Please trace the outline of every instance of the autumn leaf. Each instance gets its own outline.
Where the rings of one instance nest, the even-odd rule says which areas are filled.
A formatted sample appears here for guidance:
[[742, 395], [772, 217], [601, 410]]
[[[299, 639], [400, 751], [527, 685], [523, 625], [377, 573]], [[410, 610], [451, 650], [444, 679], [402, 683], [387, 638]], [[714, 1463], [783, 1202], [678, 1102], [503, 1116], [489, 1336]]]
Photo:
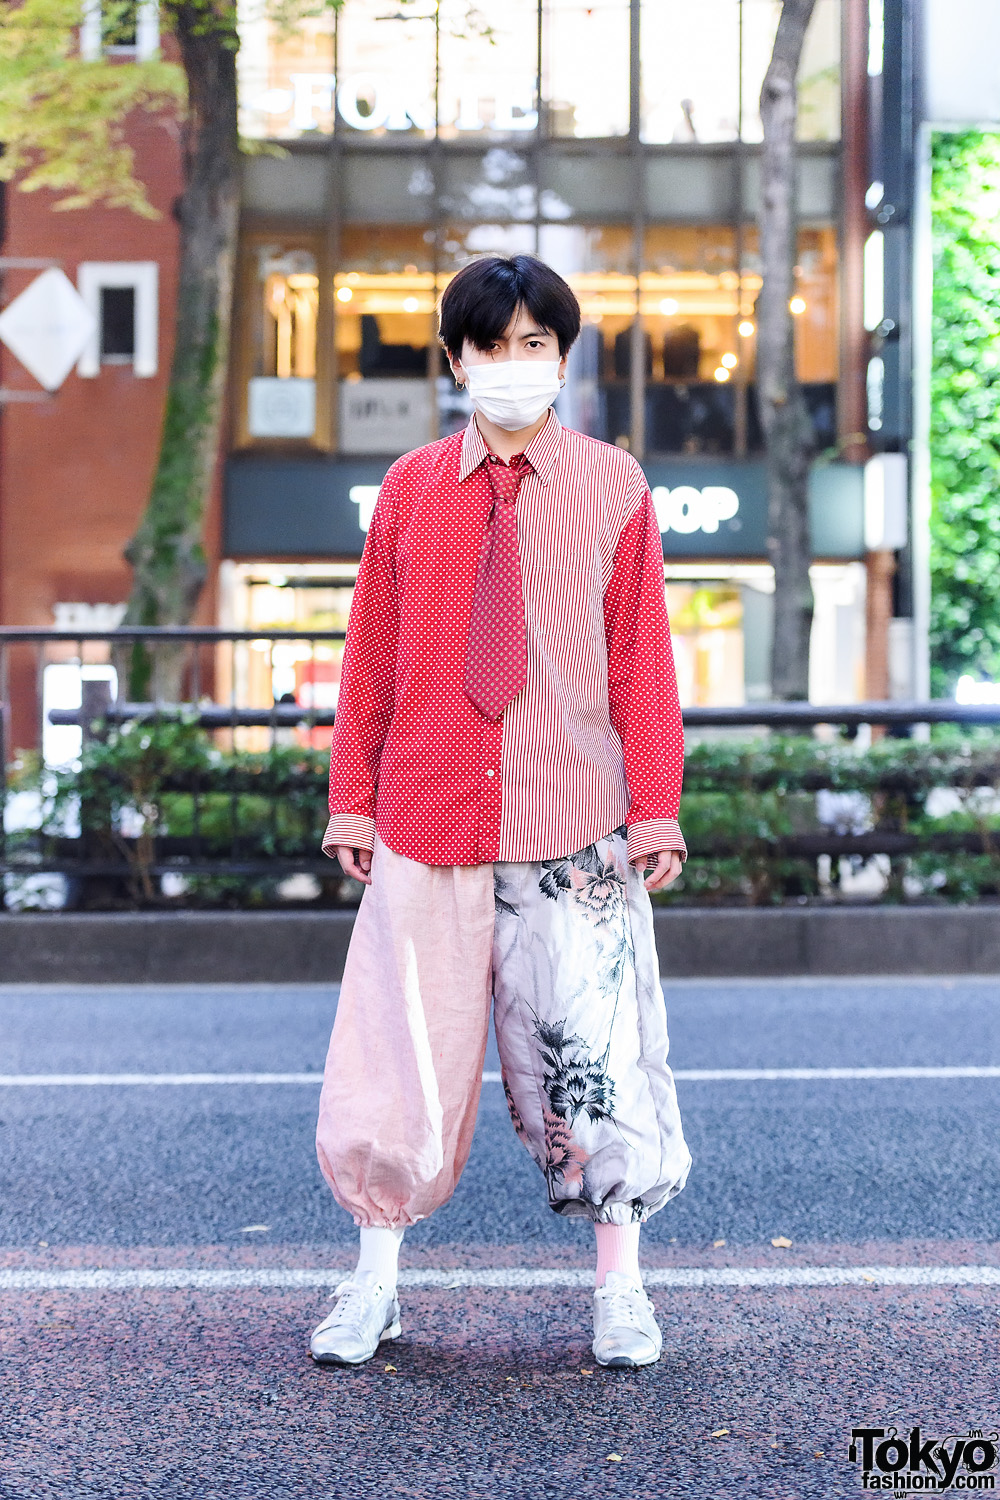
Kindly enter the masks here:
[[793, 1243], [792, 1240], [784, 1236], [778, 1236], [771, 1239], [772, 1246], [779, 1248], [791, 1248]]
[[716, 1248], [722, 1247], [726, 1245], [726, 1241], [724, 1238], [720, 1238], [713, 1241], [713, 1247]]
[[712, 1430], [711, 1437], [720, 1437], [725, 1435], [729, 1435], [729, 1429], [721, 1428], [713, 1431]]
[[607, 1461], [618, 1463], [623, 1461], [622, 1455], [615, 1453], [609, 1453], [606, 1457]]
[[397, 1367], [391, 1364], [386, 1364], [384, 1368], [385, 1373], [397, 1373]]

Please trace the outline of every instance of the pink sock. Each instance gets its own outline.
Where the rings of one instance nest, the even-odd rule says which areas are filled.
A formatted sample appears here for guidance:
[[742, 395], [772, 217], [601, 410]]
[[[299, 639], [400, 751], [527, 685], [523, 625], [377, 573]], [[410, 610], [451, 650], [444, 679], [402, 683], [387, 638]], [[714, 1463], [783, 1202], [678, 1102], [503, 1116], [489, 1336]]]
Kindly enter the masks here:
[[597, 1252], [596, 1287], [603, 1287], [609, 1271], [618, 1271], [630, 1276], [637, 1284], [642, 1285], [638, 1262], [638, 1253], [641, 1223], [616, 1224], [612, 1223], [594, 1222]]

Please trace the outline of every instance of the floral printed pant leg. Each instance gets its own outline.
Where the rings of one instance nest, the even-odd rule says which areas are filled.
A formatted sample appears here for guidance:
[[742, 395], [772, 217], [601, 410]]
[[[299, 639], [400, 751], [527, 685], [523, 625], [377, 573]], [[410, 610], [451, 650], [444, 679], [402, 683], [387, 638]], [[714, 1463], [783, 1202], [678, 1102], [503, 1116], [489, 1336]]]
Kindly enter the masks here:
[[515, 1128], [544, 1174], [553, 1210], [615, 1224], [644, 1220], [683, 1188], [692, 1161], [682, 1131], [672, 1074], [667, 1064], [668, 1034], [653, 932], [652, 908], [641, 872], [628, 864], [624, 828], [566, 859], [494, 865], [496, 915], [493, 952], [494, 1018], [508, 1104]]

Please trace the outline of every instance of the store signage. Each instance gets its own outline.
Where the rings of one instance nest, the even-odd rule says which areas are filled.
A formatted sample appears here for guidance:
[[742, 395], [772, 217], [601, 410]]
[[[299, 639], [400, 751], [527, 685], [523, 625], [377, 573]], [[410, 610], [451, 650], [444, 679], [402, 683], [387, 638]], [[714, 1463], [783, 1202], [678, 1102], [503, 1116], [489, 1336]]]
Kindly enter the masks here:
[[126, 603], [93, 603], [77, 601], [66, 601], [53, 604], [52, 609], [54, 629], [63, 631], [74, 630], [103, 632], [117, 629], [122, 622], [127, 608]]
[[0, 313], [0, 340], [46, 390], [55, 391], [61, 386], [94, 332], [95, 320], [92, 312], [63, 271], [53, 267], [44, 271]]
[[701, 533], [712, 534], [718, 532], [720, 521], [735, 519], [739, 511], [740, 502], [736, 491], [729, 487], [712, 485], [700, 489], [690, 485], [681, 485], [672, 489], [662, 486], [655, 486], [651, 493], [661, 533], [673, 532], [683, 534]]
[[348, 491], [351, 502], [358, 506], [358, 524], [361, 532], [367, 532], [371, 522], [380, 489], [380, 485], [352, 485]]
[[251, 436], [277, 438], [308, 438], [313, 436], [315, 429], [316, 407], [315, 380], [303, 378], [254, 377], [248, 381], [248, 429]]
[[[389, 457], [357, 457], [238, 455], [227, 464], [225, 506], [225, 556], [259, 558], [359, 558]], [[643, 466], [651, 488], [666, 560], [763, 559], [767, 557], [767, 487], [765, 466], [761, 461], [676, 461], [649, 461]], [[814, 466], [810, 484], [810, 519], [813, 553], [816, 558], [846, 559], [864, 556], [862, 466], [832, 463]], [[418, 444], [400, 442], [392, 456]], [[360, 417], [375, 426], [378, 414]]]
[[[708, 534], [718, 532], [720, 521], [735, 518], [739, 509], [739, 498], [733, 489], [722, 486], [709, 486], [700, 490], [690, 486], [679, 486], [672, 490], [657, 485], [651, 492], [661, 533], [674, 532], [689, 534], [699, 531]], [[354, 485], [349, 490], [349, 499], [358, 506], [358, 523], [361, 531], [368, 531], [380, 486]]]
[[[338, 85], [335, 74], [327, 72], [289, 72], [286, 83], [271, 87], [246, 99], [247, 107], [270, 116], [290, 115], [291, 128], [300, 132], [315, 131], [333, 111], [334, 101], [341, 120], [352, 130], [367, 132], [383, 129], [399, 133], [415, 129], [431, 133], [434, 129], [434, 107], [418, 83], [374, 72], [348, 76]], [[455, 114], [443, 115], [440, 122], [462, 132], [493, 131], [530, 131], [536, 128], [538, 117], [534, 104], [534, 81], [527, 77], [521, 85], [505, 86], [467, 78]], [[483, 99], [492, 101], [491, 118], [486, 119], [480, 106]]]
[[357, 381], [343, 381], [339, 387], [340, 447], [343, 452], [353, 454], [390, 453], [394, 455], [417, 448], [430, 439], [430, 388], [426, 379], [371, 378]]

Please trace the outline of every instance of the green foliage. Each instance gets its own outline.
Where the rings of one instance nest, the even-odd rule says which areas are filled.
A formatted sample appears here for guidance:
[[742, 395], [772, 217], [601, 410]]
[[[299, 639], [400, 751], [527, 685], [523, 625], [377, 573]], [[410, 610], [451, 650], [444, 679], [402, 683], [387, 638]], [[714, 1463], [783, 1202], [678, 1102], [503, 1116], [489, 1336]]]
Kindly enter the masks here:
[[969, 131], [935, 136], [933, 146], [932, 206], [934, 230], [933, 364], [931, 396], [932, 521], [931, 526], [932, 609], [931, 634], [933, 689], [937, 694], [950, 694], [959, 674], [1000, 679], [1000, 605], [997, 593], [1000, 555], [1000, 134]]
[[[886, 739], [861, 753], [854, 744], [791, 736], [706, 740], [689, 747], [682, 821], [691, 854], [680, 883], [654, 899], [671, 904], [774, 904], [779, 902], [860, 899], [859, 877], [878, 873], [861, 853], [825, 861], [793, 847], [796, 838], [828, 839], [831, 833], [876, 835], [914, 834], [928, 846], [880, 860], [887, 885], [869, 881], [868, 898], [966, 901], [1000, 896], [1000, 734], [949, 730], [924, 743]], [[44, 805], [38, 829], [21, 840], [39, 866], [58, 849], [123, 870], [133, 904], [163, 904], [158, 872], [168, 868], [184, 876], [186, 903], [252, 906], [278, 902], [280, 881], [294, 868], [322, 871], [325, 901], [356, 901], [359, 890], [319, 855], [327, 817], [327, 751], [280, 743], [264, 753], [224, 750], [190, 720], [128, 724], [85, 746], [80, 769], [54, 774], [27, 765], [20, 770], [20, 789], [41, 788]], [[932, 849], [943, 835], [986, 845], [971, 849]], [[817, 792], [841, 793], [839, 802], [826, 801], [821, 824]]]
[[[741, 742], [718, 738], [693, 744], [687, 752], [682, 822], [691, 854], [682, 879], [659, 899], [667, 903], [767, 904], [801, 900], [858, 898], [868, 862], [866, 856], [852, 855], [832, 860], [828, 871], [815, 857], [782, 852], [780, 841], [804, 834], [907, 834], [922, 837], [967, 833], [975, 837], [1000, 835], [1000, 737], [991, 733], [943, 728], [928, 743], [884, 738], [862, 753], [848, 741], [826, 743], [802, 736], [769, 736]], [[880, 859], [886, 882], [882, 891], [875, 866], [866, 871], [872, 892], [885, 900], [922, 899], [970, 900], [1000, 894], [1000, 856], [928, 850]], [[816, 793], [838, 793], [839, 802], [827, 802], [824, 824], [820, 824]]]
[[[79, 32], [83, 16], [82, 0], [0, 0], [0, 180], [15, 180], [22, 191], [48, 189], [58, 196], [54, 206], [63, 210], [99, 205], [129, 210], [149, 219], [157, 216], [142, 181], [136, 176], [134, 154], [125, 138], [126, 121], [135, 110], [174, 116], [186, 112], [188, 88], [182, 64], [157, 57], [142, 61], [112, 55], [90, 60], [79, 56]], [[239, 46], [236, 5], [226, 0], [160, 0], [160, 25], [164, 35], [176, 31], [181, 19], [190, 37], [213, 37], [223, 52], [236, 52]], [[344, 0], [271, 0], [263, 5], [280, 38], [304, 18], [338, 10]], [[134, 0], [101, 0], [103, 46], [117, 46], [128, 38], [136, 16]], [[250, 142], [253, 151], [269, 148]]]
[[[69, 210], [99, 202], [155, 218], [143, 184], [135, 177], [133, 152], [124, 138], [124, 124], [131, 111], [175, 112], [185, 99], [184, 72], [175, 64], [156, 59], [124, 65], [116, 61], [82, 59], [76, 38], [83, 14], [80, 0], [0, 0], [0, 139], [5, 147], [0, 160], [0, 180], [16, 178], [22, 191], [49, 189], [60, 195], [56, 207]], [[105, 8], [104, 23], [108, 42], [114, 42], [123, 23], [127, 6], [119, 2]]]

